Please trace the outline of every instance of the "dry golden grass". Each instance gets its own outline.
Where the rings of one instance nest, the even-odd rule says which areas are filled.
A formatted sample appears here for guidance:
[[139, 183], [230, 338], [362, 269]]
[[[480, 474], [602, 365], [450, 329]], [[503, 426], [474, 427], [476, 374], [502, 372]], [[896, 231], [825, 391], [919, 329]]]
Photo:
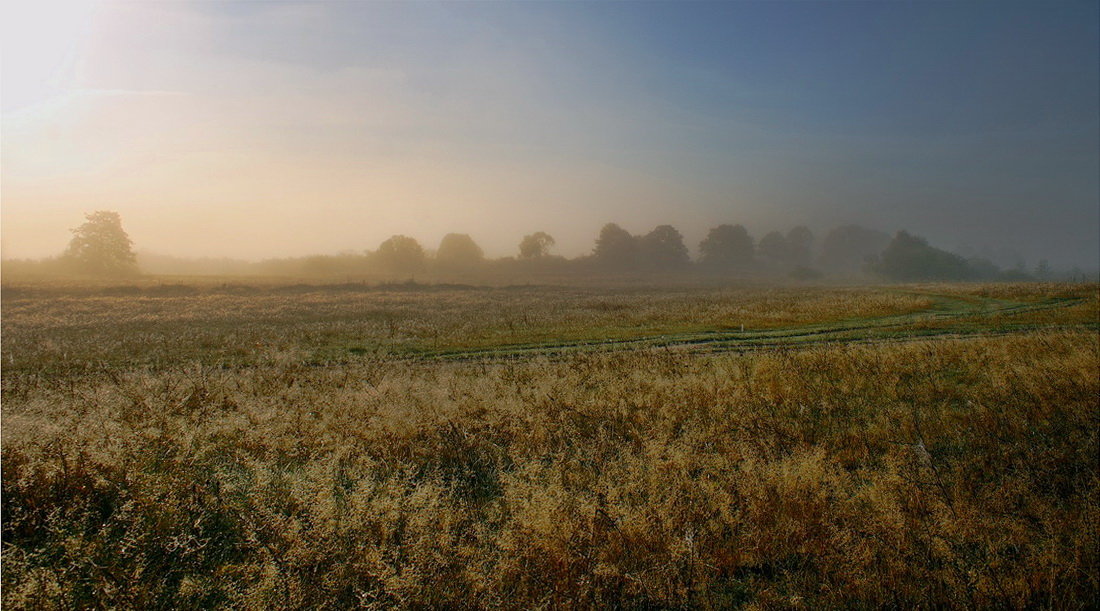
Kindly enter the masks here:
[[[117, 317], [145, 311], [151, 319], [108, 330], [103, 303], [77, 304], [71, 329], [60, 304], [4, 304], [3, 454], [3, 604], [9, 608], [688, 607], [1087, 607], [1100, 595], [1100, 408], [1100, 356], [1095, 329], [1031, 331], [999, 337], [778, 349], [744, 354], [699, 355], [663, 350], [638, 350], [509, 361], [446, 362], [397, 360], [380, 353], [322, 367], [303, 360], [301, 344], [326, 328], [322, 311], [343, 312], [353, 306], [286, 299], [209, 324], [218, 308], [195, 295], [195, 317], [170, 324], [150, 311], [154, 304], [113, 302]], [[75, 368], [60, 376], [29, 373], [55, 356], [37, 343], [82, 332], [107, 339], [143, 326], [211, 339], [213, 351], [250, 333], [229, 322], [263, 318], [260, 328], [284, 332], [284, 350], [268, 350], [239, 367], [223, 368], [172, 351], [161, 367], [148, 367], [141, 351], [115, 359], [116, 366]], [[584, 291], [539, 310], [551, 327], [594, 300], [661, 304], [664, 325], [692, 325], [697, 312], [769, 311], [777, 301], [722, 304], [722, 295], [594, 297]], [[482, 297], [465, 295], [409, 301], [446, 319], [488, 318]], [[829, 307], [792, 304], [785, 309], [822, 320]], [[858, 311], [867, 291], [855, 291], [846, 312]], [[835, 298], [827, 290], [805, 303], [828, 304]], [[492, 329], [500, 317], [459, 328]], [[11, 350], [9, 334], [16, 335], [29, 354]]]
[[57, 376], [66, 370], [102, 366], [139, 365], [165, 369], [196, 361], [208, 364], [255, 364], [280, 355], [307, 360], [324, 361], [345, 359], [349, 353], [401, 353], [555, 341], [631, 338], [707, 329], [760, 329], [855, 317], [872, 317], [920, 310], [931, 305], [927, 297], [870, 289], [822, 289], [808, 292], [791, 289], [690, 289], [668, 290], [553, 288], [402, 290], [361, 291], [304, 287], [251, 290], [243, 294], [212, 292], [210, 287], [172, 290], [166, 294], [107, 295], [77, 291], [59, 293], [11, 286], [3, 303], [3, 364], [11, 371], [49, 371]]

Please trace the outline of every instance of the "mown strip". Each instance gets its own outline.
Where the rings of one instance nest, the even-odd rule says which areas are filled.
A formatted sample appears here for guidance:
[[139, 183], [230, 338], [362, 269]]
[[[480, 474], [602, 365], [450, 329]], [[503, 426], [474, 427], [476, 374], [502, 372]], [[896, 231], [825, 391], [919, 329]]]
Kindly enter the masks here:
[[1069, 307], [1084, 302], [1082, 298], [1052, 298], [1037, 302], [1015, 302], [1001, 299], [919, 294], [936, 300], [929, 309], [914, 313], [871, 318], [853, 319], [776, 329], [740, 331], [717, 330], [691, 333], [654, 335], [634, 338], [514, 344], [469, 349], [420, 351], [409, 356], [423, 360], [469, 360], [563, 355], [574, 352], [582, 352], [656, 348], [676, 348], [702, 352], [715, 352], [768, 349], [824, 343], [850, 342], [861, 343], [880, 341], [894, 342], [908, 340], [1001, 335], [1027, 332], [1039, 329], [1099, 329], [1097, 322], [1056, 325], [1025, 324], [989, 326], [981, 324], [982, 320], [995, 316], [1012, 316], [1031, 312]]

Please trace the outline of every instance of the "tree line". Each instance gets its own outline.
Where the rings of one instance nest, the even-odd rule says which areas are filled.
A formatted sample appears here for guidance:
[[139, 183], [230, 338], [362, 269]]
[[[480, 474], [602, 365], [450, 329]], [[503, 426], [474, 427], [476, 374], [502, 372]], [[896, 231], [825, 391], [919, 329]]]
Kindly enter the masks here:
[[[528, 234], [519, 241], [516, 256], [490, 260], [469, 234], [448, 233], [431, 253], [414, 238], [397, 234], [381, 242], [375, 250], [343, 255], [320, 255], [289, 259], [273, 259], [257, 263], [235, 262], [232, 273], [320, 276], [375, 274], [413, 278], [425, 274], [452, 276], [496, 272], [570, 275], [588, 273], [614, 274], [679, 273], [692, 272], [711, 275], [771, 275], [807, 280], [829, 275], [851, 276], [862, 272], [893, 281], [1036, 279], [1053, 279], [1055, 275], [1044, 261], [1030, 274], [1018, 269], [1004, 271], [987, 259], [963, 256], [933, 247], [925, 239], [903, 230], [893, 235], [853, 224], [834, 227], [819, 241], [809, 228], [799, 225], [785, 232], [771, 231], [756, 240], [742, 224], [721, 224], [712, 228], [698, 245], [698, 257], [693, 260], [681, 232], [671, 225], [659, 225], [647, 233], [635, 236], [615, 223], [608, 223], [597, 233], [591, 253], [570, 260], [552, 253], [556, 240], [544, 231]], [[139, 260], [116, 212], [99, 211], [86, 215], [85, 223], [74, 229], [69, 246], [61, 256], [48, 263], [65, 272], [105, 276], [122, 276], [147, 271], [139, 269]]]
[[457, 274], [484, 271], [629, 274], [698, 272], [713, 275], [757, 274], [811, 280], [826, 276], [866, 274], [896, 281], [944, 281], [1053, 279], [1053, 273], [1044, 261], [1030, 274], [1018, 269], [1003, 270], [987, 259], [977, 257], [967, 258], [929, 245], [926, 240], [903, 230], [894, 235], [853, 224], [833, 228], [818, 242], [811, 229], [799, 225], [785, 232], [771, 231], [757, 241], [743, 225], [723, 224], [713, 227], [698, 245], [698, 257], [693, 260], [682, 233], [671, 225], [659, 225], [647, 233], [635, 236], [614, 222], [602, 226], [591, 253], [570, 259], [553, 254], [554, 238], [542, 230], [522, 237], [515, 256], [489, 260], [470, 235], [453, 233], [444, 236], [434, 253], [428, 252], [416, 239], [397, 234], [363, 255], [317, 256], [300, 260], [303, 272], [336, 273], [358, 266], [393, 275], [409, 275], [428, 272]]

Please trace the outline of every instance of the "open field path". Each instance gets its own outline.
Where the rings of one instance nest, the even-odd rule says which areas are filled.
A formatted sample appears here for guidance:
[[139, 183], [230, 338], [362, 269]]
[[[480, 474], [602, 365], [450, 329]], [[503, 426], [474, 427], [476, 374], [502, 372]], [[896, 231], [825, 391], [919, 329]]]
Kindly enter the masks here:
[[635, 338], [510, 344], [472, 349], [423, 351], [412, 358], [419, 360], [468, 360], [525, 358], [544, 356], [557, 356], [580, 352], [646, 349], [672, 349], [703, 353], [759, 350], [829, 343], [875, 343], [1014, 334], [1041, 329], [1100, 329], [1098, 322], [1054, 325], [1012, 321], [1013, 316], [1068, 307], [1084, 302], [1084, 298], [1053, 298], [1032, 302], [1022, 302], [984, 297], [906, 292], [905, 294], [932, 298], [932, 306], [921, 311], [879, 317], [846, 319], [821, 323], [764, 329], [718, 329], [711, 331], [653, 335]]

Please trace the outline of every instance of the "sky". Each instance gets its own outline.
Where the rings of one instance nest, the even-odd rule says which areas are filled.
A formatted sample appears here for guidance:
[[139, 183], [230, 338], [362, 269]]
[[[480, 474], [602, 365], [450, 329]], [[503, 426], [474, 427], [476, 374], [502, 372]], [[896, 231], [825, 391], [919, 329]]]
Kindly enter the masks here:
[[5, 258], [59, 254], [86, 212], [118, 210], [137, 250], [182, 256], [261, 258], [364, 251], [394, 234], [411, 235], [432, 249], [447, 232], [469, 233], [492, 256], [512, 255], [524, 234], [545, 230], [557, 239], [556, 252], [570, 257], [589, 252], [600, 226], [612, 221], [639, 235], [664, 222], [678, 227], [692, 247], [718, 223], [743, 223], [755, 236], [804, 223], [821, 235], [834, 225], [857, 223], [886, 231], [906, 229], [948, 249], [1015, 249], [1032, 265], [1042, 257], [1059, 266], [1097, 267], [1100, 243], [1100, 3], [1092, 2], [492, 2], [200, 2], [72, 0], [4, 3], [0, 36], [0, 249]]

